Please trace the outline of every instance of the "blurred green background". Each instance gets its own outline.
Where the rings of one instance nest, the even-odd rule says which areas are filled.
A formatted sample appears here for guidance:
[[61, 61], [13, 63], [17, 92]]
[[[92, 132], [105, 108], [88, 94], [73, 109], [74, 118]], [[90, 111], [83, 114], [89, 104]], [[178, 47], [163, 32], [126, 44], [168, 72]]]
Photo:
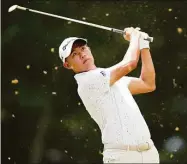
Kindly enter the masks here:
[[[182, 164], [187, 163], [187, 120], [187, 22], [186, 18], [187, 12], [187, 1], [155, 1], [151, 2], [143, 1], [94, 1], [78, 0], [74, 1], [56, 0], [7, 0], [2, 2], [1, 11], [2, 15], [1, 36], [1, 80], [1, 139], [2, 164], [28, 164], [32, 163], [43, 164], [53, 164], [70, 162], [75, 163], [101, 163], [103, 146], [101, 141], [99, 128], [86, 111], [76, 91], [77, 85], [72, 72], [64, 69], [58, 55], [58, 48], [61, 42], [67, 37], [74, 36], [83, 37], [88, 39], [88, 44], [91, 48], [96, 61], [96, 65], [100, 67], [108, 67], [114, 65], [122, 59], [128, 47], [128, 42], [124, 40], [120, 34], [116, 34], [100, 29], [67, 21], [18, 10], [8, 14], [8, 8], [14, 4], [46, 12], [116, 28], [123, 30], [126, 27], [139, 27], [150, 35], [154, 37], [154, 41], [150, 46], [153, 59], [156, 71], [156, 77], [157, 89], [152, 93], [134, 96], [144, 116], [152, 134], [152, 138], [160, 154], [161, 163], [178, 163]], [[138, 77], [140, 73], [141, 64], [139, 64], [137, 69], [129, 75]]]

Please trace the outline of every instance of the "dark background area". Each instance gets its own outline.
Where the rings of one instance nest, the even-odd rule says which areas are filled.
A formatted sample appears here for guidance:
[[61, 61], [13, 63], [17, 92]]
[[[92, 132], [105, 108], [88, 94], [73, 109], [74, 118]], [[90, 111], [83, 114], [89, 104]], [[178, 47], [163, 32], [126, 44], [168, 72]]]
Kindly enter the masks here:
[[[46, 164], [51, 164], [68, 162], [81, 163], [102, 163], [102, 146], [99, 128], [86, 111], [76, 91], [77, 85], [72, 72], [64, 69], [58, 55], [58, 48], [61, 42], [67, 37], [74, 36], [83, 37], [88, 39], [88, 44], [91, 48], [96, 61], [96, 65], [100, 67], [108, 67], [114, 65], [122, 59], [128, 47], [128, 42], [124, 40], [120, 34], [115, 34], [108, 31], [71, 22], [19, 10], [8, 14], [8, 8], [14, 4], [46, 12], [116, 28], [123, 30], [126, 27], [139, 27], [150, 35], [154, 37], [154, 42], [150, 44], [153, 59], [156, 71], [156, 78], [157, 88], [155, 92], [134, 96], [144, 116], [152, 134], [152, 138], [159, 151], [161, 163], [178, 163], [182, 164], [187, 163], [187, 120], [187, 18], [187, 1], [156, 1], [151, 2], [143, 1], [84, 1], [79, 0], [75, 1], [53, 0], [7, 0], [2, 2], [1, 9], [2, 18], [1, 35], [1, 72], [1, 104], [1, 139], [2, 164], [25, 164], [29, 163]], [[132, 76], [139, 76], [141, 65], [140, 63], [137, 69], [130, 74]]]

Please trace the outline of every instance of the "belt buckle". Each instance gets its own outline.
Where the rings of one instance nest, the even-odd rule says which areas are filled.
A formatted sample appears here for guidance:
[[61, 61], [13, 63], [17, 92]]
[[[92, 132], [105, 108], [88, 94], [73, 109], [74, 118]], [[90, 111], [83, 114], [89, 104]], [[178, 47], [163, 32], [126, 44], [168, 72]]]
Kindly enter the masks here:
[[139, 144], [135, 147], [137, 147], [137, 151], [140, 152], [142, 152], [142, 150], [140, 150], [140, 145], [142, 144]]
[[[144, 143], [141, 144], [141, 143], [137, 145], [137, 151], [140, 152], [147, 150], [149, 150], [151, 148], [149, 142], [145, 142], [147, 143], [142, 144]], [[144, 148], [145, 144], [147, 144], [147, 148], [146, 149]], [[141, 148], [141, 146], [142, 146], [142, 147]]]

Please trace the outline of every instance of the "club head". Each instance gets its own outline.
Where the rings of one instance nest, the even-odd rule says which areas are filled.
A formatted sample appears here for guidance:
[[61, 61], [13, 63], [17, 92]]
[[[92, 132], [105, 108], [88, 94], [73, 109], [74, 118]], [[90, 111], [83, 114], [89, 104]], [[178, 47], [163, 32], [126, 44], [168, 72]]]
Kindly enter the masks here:
[[8, 10], [8, 12], [12, 12], [13, 11], [17, 8], [18, 5], [15, 5], [11, 6]]

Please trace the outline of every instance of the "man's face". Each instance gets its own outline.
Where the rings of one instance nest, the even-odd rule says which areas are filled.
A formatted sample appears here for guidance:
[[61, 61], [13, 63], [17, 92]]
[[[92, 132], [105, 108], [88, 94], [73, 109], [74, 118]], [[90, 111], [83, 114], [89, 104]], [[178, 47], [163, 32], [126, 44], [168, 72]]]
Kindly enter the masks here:
[[76, 41], [73, 45], [72, 50], [70, 56], [69, 55], [66, 59], [66, 63], [64, 65], [66, 68], [71, 69], [76, 73], [83, 72], [91, 70], [90, 69], [94, 64], [94, 59], [90, 49], [88, 46], [80, 42], [81, 43], [77, 42], [76, 44]]

